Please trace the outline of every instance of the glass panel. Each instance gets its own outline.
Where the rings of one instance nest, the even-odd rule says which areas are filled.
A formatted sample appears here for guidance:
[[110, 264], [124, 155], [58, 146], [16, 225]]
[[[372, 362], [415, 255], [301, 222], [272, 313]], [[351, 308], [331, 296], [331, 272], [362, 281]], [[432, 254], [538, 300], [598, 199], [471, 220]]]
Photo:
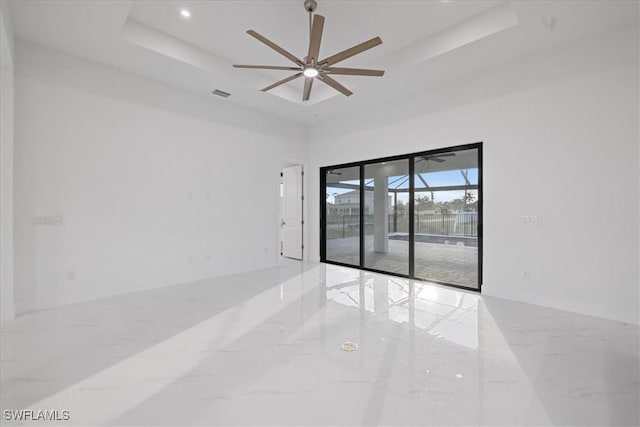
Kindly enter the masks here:
[[479, 287], [478, 272], [478, 149], [415, 156], [415, 277], [422, 279], [474, 288]]
[[365, 203], [364, 207], [365, 217], [365, 267], [383, 271], [405, 275], [409, 275], [408, 208], [409, 164], [408, 159], [384, 162], [365, 165], [364, 171], [365, 193]]
[[331, 169], [326, 171], [326, 222], [325, 226], [326, 232], [326, 260], [357, 266], [360, 266], [360, 232], [359, 228], [360, 208], [360, 195], [359, 188], [360, 184], [359, 167]]

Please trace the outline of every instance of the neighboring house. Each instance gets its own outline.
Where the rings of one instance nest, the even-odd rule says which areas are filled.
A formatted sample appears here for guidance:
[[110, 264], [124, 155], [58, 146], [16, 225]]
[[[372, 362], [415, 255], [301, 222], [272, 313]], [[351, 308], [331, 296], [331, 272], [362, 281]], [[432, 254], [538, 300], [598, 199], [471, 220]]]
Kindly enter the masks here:
[[[354, 190], [346, 193], [340, 194], [334, 196], [334, 203], [328, 205], [328, 214], [333, 215], [360, 215], [360, 195], [358, 190]], [[374, 200], [374, 191], [365, 191], [364, 210], [365, 215], [373, 214]], [[392, 202], [392, 198], [389, 194], [387, 208], [389, 212], [391, 210]]]

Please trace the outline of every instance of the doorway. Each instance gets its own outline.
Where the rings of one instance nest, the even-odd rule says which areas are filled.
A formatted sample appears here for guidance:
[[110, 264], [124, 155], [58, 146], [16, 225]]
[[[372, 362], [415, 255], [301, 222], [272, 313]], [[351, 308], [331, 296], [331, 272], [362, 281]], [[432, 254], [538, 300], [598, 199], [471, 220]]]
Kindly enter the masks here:
[[342, 165], [324, 167], [320, 169], [321, 193], [321, 261], [469, 289], [480, 290], [482, 279], [482, 143], [477, 143]]
[[280, 197], [281, 195], [281, 256], [298, 260], [303, 260], [304, 239], [303, 232], [304, 221], [303, 218], [303, 202], [304, 198], [303, 189], [303, 181], [304, 173], [302, 165], [294, 165], [283, 169], [281, 176]]

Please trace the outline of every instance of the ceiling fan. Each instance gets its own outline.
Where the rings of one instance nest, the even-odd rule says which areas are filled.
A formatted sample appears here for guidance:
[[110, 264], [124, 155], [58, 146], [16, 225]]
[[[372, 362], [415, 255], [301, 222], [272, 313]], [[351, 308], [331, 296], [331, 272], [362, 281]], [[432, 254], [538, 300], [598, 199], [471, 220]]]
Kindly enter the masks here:
[[456, 153], [440, 153], [442, 154], [437, 154], [420, 156], [420, 157], [417, 162], [422, 161], [433, 161], [438, 163], [442, 163], [446, 160], [442, 158], [445, 157], [451, 157], [456, 155]]
[[232, 65], [236, 68], [263, 69], [273, 70], [296, 71], [296, 73], [262, 89], [265, 92], [303, 76], [305, 77], [302, 101], [309, 101], [313, 80], [317, 79], [336, 90], [347, 96], [353, 95], [351, 91], [333, 79], [331, 75], [375, 76], [380, 77], [384, 75], [384, 71], [380, 70], [334, 67], [333, 65], [381, 44], [381, 37], [376, 37], [326, 58], [319, 60], [319, 52], [325, 17], [313, 14], [318, 4], [315, 0], [306, 0], [304, 4], [305, 10], [309, 13], [310, 35], [309, 49], [306, 57], [302, 60], [253, 30], [248, 30], [247, 33], [279, 53], [294, 63], [296, 67], [257, 65]]

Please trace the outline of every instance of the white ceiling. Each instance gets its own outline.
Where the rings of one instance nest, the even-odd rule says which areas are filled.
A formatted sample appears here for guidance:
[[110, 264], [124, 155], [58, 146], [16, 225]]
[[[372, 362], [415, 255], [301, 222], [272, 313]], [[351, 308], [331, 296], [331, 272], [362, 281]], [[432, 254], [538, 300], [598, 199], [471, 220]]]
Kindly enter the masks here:
[[[323, 85], [315, 84], [309, 104], [300, 102], [302, 79], [283, 86], [272, 93], [263, 93], [259, 89], [287, 76], [287, 72], [268, 72], [232, 69], [232, 63], [279, 65], [289, 65], [289, 61], [245, 33], [252, 28], [301, 58], [308, 47], [308, 16], [302, 6], [303, 0], [271, 1], [59, 1], [21, 0], [11, 2], [10, 11], [16, 37], [169, 83], [211, 97], [212, 102], [232, 102], [293, 121], [309, 124], [348, 114], [355, 109], [379, 105], [452, 79], [575, 39], [632, 24], [637, 14], [638, 3], [633, 1], [417, 1], [342, 1], [320, 0], [317, 12], [326, 18], [320, 56], [327, 56], [376, 36], [381, 36], [384, 44], [343, 62], [344, 66], [379, 68], [388, 70], [384, 77], [335, 77], [355, 93], [348, 98]], [[223, 100], [209, 94], [215, 88], [232, 93], [231, 97]], [[183, 7], [191, 11], [191, 19], [185, 19], [179, 15]]]

